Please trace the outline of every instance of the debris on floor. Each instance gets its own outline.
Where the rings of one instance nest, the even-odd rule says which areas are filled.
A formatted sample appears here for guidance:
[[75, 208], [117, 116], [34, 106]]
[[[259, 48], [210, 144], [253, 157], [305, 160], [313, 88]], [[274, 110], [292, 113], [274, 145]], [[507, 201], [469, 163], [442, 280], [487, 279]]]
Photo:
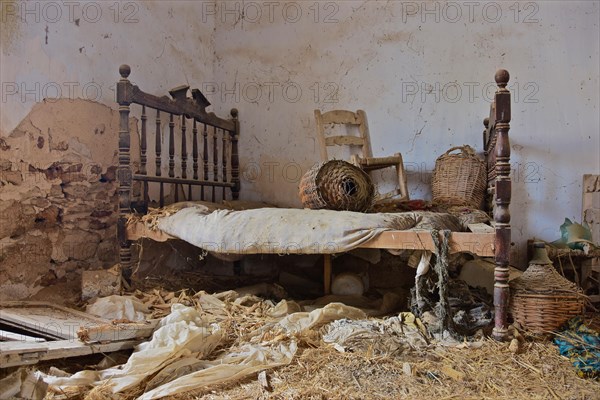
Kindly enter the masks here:
[[[132, 353], [113, 352], [112, 348], [104, 349], [107, 355], [101, 362], [86, 363], [77, 369], [47, 364], [2, 370], [0, 398], [18, 397], [55, 400], [78, 398], [90, 400], [105, 399], [222, 399], [226, 398], [289, 399], [363, 399], [411, 397], [438, 398], [594, 398], [600, 389], [600, 382], [578, 377], [569, 361], [559, 355], [554, 345], [548, 341], [532, 341], [513, 327], [510, 331], [513, 340], [508, 344], [478, 337], [460, 341], [441, 341], [431, 336], [429, 327], [412, 313], [402, 312], [383, 319], [367, 316], [372, 304], [364, 310], [337, 302], [335, 296], [307, 302], [265, 300], [256, 294], [282, 295], [277, 285], [263, 284], [214, 294], [180, 292], [169, 292], [159, 289], [97, 299], [86, 309], [108, 323], [102, 326], [85, 326], [79, 329], [79, 338], [88, 341], [71, 340], [76, 346], [97, 349], [115, 344], [109, 341], [117, 332], [120, 343], [131, 341], [139, 343]], [[449, 302], [452, 306], [459, 298], [470, 300], [467, 295], [452, 284], [449, 290]], [[128, 324], [145, 330], [146, 339], [128, 339], [135, 330], [123, 328]], [[355, 298], [355, 306], [369, 306], [369, 302]]]
[[554, 338], [554, 342], [558, 347], [561, 355], [571, 360], [578, 373], [581, 377], [600, 379], [600, 334], [596, 331], [586, 326], [583, 322], [581, 317], [576, 317], [568, 322], [562, 331], [558, 332]]

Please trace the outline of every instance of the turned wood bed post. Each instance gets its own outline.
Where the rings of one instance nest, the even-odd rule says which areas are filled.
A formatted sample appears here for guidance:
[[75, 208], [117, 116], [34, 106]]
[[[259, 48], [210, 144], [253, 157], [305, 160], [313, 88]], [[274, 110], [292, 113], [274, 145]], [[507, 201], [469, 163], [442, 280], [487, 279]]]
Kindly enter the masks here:
[[511, 199], [510, 160], [510, 151], [509, 134], [511, 115], [511, 93], [506, 87], [509, 80], [509, 73], [505, 70], [497, 70], [495, 77], [498, 89], [495, 95], [495, 128], [497, 139], [495, 148], [496, 162], [495, 198], [496, 208], [494, 213], [495, 227], [495, 276], [494, 291], [495, 325], [493, 331], [494, 338], [498, 340], [505, 340], [507, 336], [507, 317], [509, 298], [509, 287], [508, 283], [509, 273], [509, 258], [511, 242], [511, 234], [509, 204]]
[[238, 143], [240, 131], [240, 126], [238, 116], [238, 110], [234, 107], [230, 112], [230, 113], [235, 124], [235, 132], [231, 132], [231, 170], [232, 182], [234, 185], [231, 190], [233, 200], [238, 200], [239, 196], [241, 184], [239, 174], [239, 158]]
[[128, 65], [120, 65], [119, 70], [121, 78], [117, 85], [117, 101], [119, 105], [119, 114], [120, 118], [118, 146], [118, 161], [117, 176], [118, 186], [119, 214], [117, 224], [117, 238], [119, 245], [119, 260], [124, 277], [129, 280], [131, 273], [131, 243], [127, 238], [126, 228], [127, 216], [130, 212], [132, 179], [132, 173], [130, 163], [130, 145], [129, 116], [131, 100], [132, 85], [128, 79], [131, 69]]

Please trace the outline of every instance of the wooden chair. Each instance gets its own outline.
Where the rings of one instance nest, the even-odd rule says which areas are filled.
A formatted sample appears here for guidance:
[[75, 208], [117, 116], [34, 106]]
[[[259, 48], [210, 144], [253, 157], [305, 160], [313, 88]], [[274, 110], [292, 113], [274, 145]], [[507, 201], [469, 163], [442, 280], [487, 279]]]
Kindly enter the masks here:
[[[321, 160], [324, 162], [329, 160], [327, 147], [337, 145], [347, 145], [353, 147], [360, 147], [360, 154], [355, 154], [351, 156], [350, 162], [355, 165], [358, 166], [368, 173], [373, 171], [391, 167], [395, 167], [398, 180], [397, 188], [392, 191], [378, 195], [376, 202], [379, 203], [389, 201], [409, 201], [409, 194], [407, 188], [407, 182], [402, 157], [400, 153], [396, 153], [392, 156], [384, 157], [373, 157], [366, 114], [362, 109], [355, 112], [344, 110], [334, 110], [323, 113], [319, 110], [314, 110], [320, 147]], [[328, 136], [325, 135], [325, 128], [329, 125], [334, 125], [355, 126], [358, 128], [359, 136], [348, 135]]]

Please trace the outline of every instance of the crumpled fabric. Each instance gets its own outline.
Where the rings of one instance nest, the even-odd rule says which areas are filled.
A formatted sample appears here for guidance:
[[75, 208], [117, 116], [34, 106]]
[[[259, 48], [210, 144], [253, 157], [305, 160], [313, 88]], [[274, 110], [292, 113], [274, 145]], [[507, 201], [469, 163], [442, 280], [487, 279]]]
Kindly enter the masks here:
[[384, 320], [351, 320], [343, 319], [337, 320], [328, 325], [327, 333], [323, 337], [323, 341], [332, 345], [337, 350], [341, 352], [350, 352], [369, 353], [375, 355], [385, 355], [400, 354], [409, 348], [421, 349], [429, 346], [429, 337], [426, 329], [419, 319], [409, 312], [403, 312], [398, 315]]
[[92, 303], [86, 306], [86, 312], [93, 315], [110, 320], [145, 321], [151, 313], [151, 312], [147, 306], [136, 298], [132, 296], [111, 295], [106, 297], [98, 298]]
[[173, 304], [171, 314], [162, 319], [153, 335], [152, 340], [139, 344], [125, 365], [100, 371], [81, 371], [68, 378], [60, 378], [48, 377], [43, 380], [54, 386], [75, 386], [110, 383], [114, 393], [136, 386], [149, 375], [159, 371], [178, 358], [194, 354], [197, 358], [202, 358], [210, 354], [215, 347], [221, 342], [224, 334], [218, 324], [206, 323], [197, 309], [179, 304]]
[[572, 319], [567, 323], [562, 331], [558, 332], [553, 341], [558, 346], [559, 354], [570, 359], [576, 369], [579, 376], [586, 378], [600, 379], [600, 334], [586, 326], [583, 321], [580, 316]]
[[341, 318], [354, 319], [367, 318], [363, 311], [340, 303], [332, 303], [310, 312], [293, 312], [300, 308], [296, 303], [283, 300], [270, 309], [271, 320], [260, 328], [248, 334], [243, 343], [233, 347], [214, 358], [214, 349], [225, 343], [226, 335], [220, 324], [229, 318], [224, 300], [233, 300], [238, 304], [250, 304], [261, 300], [254, 296], [235, 297], [235, 292], [226, 292], [216, 296], [201, 292], [194, 297], [198, 307], [191, 307], [173, 303], [171, 313], [161, 320], [151, 339], [139, 345], [124, 365], [99, 371], [81, 371], [69, 377], [58, 377], [37, 372], [53, 391], [59, 392], [73, 386], [105, 385], [110, 387], [113, 393], [119, 393], [145, 383], [145, 392], [138, 399], [145, 400], [155, 399], [214, 384], [220, 384], [239, 379], [259, 371], [289, 364], [297, 351], [296, 335], [317, 329], [330, 322]]

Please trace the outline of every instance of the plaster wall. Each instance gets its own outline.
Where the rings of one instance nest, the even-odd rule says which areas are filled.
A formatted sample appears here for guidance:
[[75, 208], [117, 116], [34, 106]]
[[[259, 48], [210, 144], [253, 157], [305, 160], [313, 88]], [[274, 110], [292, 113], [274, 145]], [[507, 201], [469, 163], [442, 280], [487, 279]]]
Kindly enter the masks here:
[[526, 240], [533, 237], [550, 240], [560, 237], [558, 227], [566, 217], [581, 221], [582, 174], [600, 172], [599, 74], [599, 2], [448, 2], [342, 1], [334, 2], [280, 2], [270, 10], [264, 2], [259, 8], [246, 6], [246, 18], [238, 21], [223, 12], [216, 14], [215, 60], [215, 81], [219, 90], [209, 97], [223, 113], [234, 105], [241, 110], [242, 197], [298, 206], [297, 186], [302, 173], [319, 160], [312, 109], [365, 109], [368, 117], [374, 154], [380, 156], [401, 152], [408, 170], [410, 198], [430, 198], [430, 177], [436, 158], [454, 145], [468, 144], [482, 151], [482, 123], [495, 89], [494, 72], [501, 67], [512, 73], [509, 86], [513, 94], [511, 134], [513, 197], [511, 207], [514, 247], [512, 260], [524, 266]]

